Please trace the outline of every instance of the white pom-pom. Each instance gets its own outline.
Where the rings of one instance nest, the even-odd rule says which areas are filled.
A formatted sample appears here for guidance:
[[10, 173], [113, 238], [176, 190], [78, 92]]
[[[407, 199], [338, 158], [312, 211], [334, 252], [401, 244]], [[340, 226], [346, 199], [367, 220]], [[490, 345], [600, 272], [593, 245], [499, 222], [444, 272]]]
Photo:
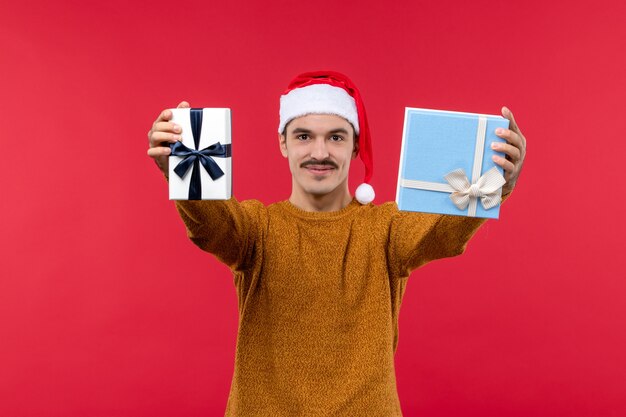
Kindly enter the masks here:
[[356, 199], [362, 204], [367, 204], [373, 201], [375, 197], [375, 193], [373, 187], [366, 183], [361, 183], [357, 188], [355, 194]]

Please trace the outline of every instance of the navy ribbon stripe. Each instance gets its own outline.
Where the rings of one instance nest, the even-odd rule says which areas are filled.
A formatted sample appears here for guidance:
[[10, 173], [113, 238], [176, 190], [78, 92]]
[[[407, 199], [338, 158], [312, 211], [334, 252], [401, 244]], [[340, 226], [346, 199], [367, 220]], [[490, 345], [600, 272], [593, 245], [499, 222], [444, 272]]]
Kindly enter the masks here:
[[202, 196], [200, 173], [199, 166], [201, 163], [213, 181], [217, 180], [225, 174], [212, 157], [231, 157], [231, 144], [225, 144], [223, 145], [218, 142], [211, 145], [201, 150], [196, 150], [199, 147], [202, 124], [202, 109], [190, 109], [190, 114], [191, 128], [196, 149], [190, 149], [181, 142], [177, 142], [170, 145], [172, 156], [177, 156], [183, 158], [174, 169], [174, 172], [182, 179], [191, 167], [192, 168], [191, 179], [189, 191], [189, 200], [200, 200]]

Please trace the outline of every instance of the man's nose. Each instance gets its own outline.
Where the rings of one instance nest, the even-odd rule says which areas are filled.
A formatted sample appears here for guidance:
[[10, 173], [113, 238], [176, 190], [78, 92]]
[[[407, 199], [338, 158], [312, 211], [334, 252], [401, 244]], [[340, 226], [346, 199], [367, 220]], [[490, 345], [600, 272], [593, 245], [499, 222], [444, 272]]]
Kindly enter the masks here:
[[311, 158], [318, 160], [322, 160], [326, 159], [329, 155], [327, 145], [325, 138], [321, 137], [316, 137], [312, 144], [311, 154]]

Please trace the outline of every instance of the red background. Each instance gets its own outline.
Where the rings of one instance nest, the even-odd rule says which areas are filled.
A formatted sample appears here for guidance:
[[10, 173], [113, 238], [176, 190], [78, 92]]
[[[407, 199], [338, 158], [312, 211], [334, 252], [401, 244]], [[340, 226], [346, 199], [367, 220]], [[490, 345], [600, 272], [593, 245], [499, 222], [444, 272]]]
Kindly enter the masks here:
[[[624, 138], [625, 10], [621, 2], [388, 1], [384, 2], [345, 1], [340, 4], [283, 1], [255, 2], [157, 1], [143, 4], [124, 1], [3, 2], [0, 15], [0, 82], [3, 153], [0, 212], [0, 415], [13, 417], [196, 416], [223, 415], [232, 373], [237, 324], [236, 298], [229, 270], [191, 245], [167, 195], [167, 185], [146, 154], [148, 129], [160, 111], [184, 99], [199, 107], [232, 107], [234, 126], [234, 194], [240, 199], [256, 198], [268, 203], [289, 197], [289, 168], [278, 152], [276, 137], [278, 98], [292, 76], [303, 71], [326, 68], [348, 73], [362, 90], [374, 138], [375, 170], [373, 181], [380, 202], [394, 199], [404, 106], [411, 106], [498, 114], [501, 104], [510, 106], [528, 140], [528, 156], [519, 185], [501, 212], [501, 219], [483, 226], [462, 257], [433, 263], [412, 274], [401, 314], [397, 377], [405, 416], [626, 416], [626, 284], [624, 280], [624, 199], [623, 172]], [[354, 187], [362, 177], [362, 165], [356, 162], [351, 178]]]

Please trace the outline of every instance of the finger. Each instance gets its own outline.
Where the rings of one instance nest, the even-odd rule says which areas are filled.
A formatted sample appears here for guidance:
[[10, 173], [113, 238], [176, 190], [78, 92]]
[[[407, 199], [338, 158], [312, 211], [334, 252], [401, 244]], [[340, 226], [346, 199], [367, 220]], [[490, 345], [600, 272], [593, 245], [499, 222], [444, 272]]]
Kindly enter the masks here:
[[511, 160], [516, 161], [520, 159], [521, 153], [520, 149], [507, 143], [493, 142], [491, 146], [494, 150], [508, 155]]
[[516, 122], [513, 114], [510, 109], [507, 108], [509, 107], [503, 106], [501, 111], [503, 116], [509, 120], [510, 128], [510, 129], [518, 132], [521, 133], [518, 126]]
[[183, 101], [182, 102], [178, 104], [177, 108], [189, 108], [190, 106], [189, 102]]
[[171, 150], [169, 147], [165, 146], [160, 146], [162, 147], [157, 147], [149, 148], [147, 152], [148, 156], [155, 158], [166, 156], [168, 156], [171, 154]]
[[521, 150], [524, 144], [524, 142], [521, 135], [509, 129], [498, 128], [494, 131], [496, 135], [504, 139], [509, 143]]
[[163, 132], [176, 133], [180, 134], [182, 132], [182, 128], [178, 125], [172, 122], [158, 122], [153, 125], [152, 132]]
[[512, 162], [502, 157], [495, 155], [492, 158], [493, 162], [502, 167], [505, 171], [512, 174], [515, 168], [515, 164]]
[[168, 144], [173, 143], [182, 140], [181, 136], [176, 134], [165, 132], [152, 132], [150, 139], [150, 146], [151, 148], [163, 146], [167, 146]]
[[172, 118], [172, 113], [170, 109], [166, 109], [164, 110], [163, 110], [155, 121], [155, 124], [159, 122], [168, 121]]

